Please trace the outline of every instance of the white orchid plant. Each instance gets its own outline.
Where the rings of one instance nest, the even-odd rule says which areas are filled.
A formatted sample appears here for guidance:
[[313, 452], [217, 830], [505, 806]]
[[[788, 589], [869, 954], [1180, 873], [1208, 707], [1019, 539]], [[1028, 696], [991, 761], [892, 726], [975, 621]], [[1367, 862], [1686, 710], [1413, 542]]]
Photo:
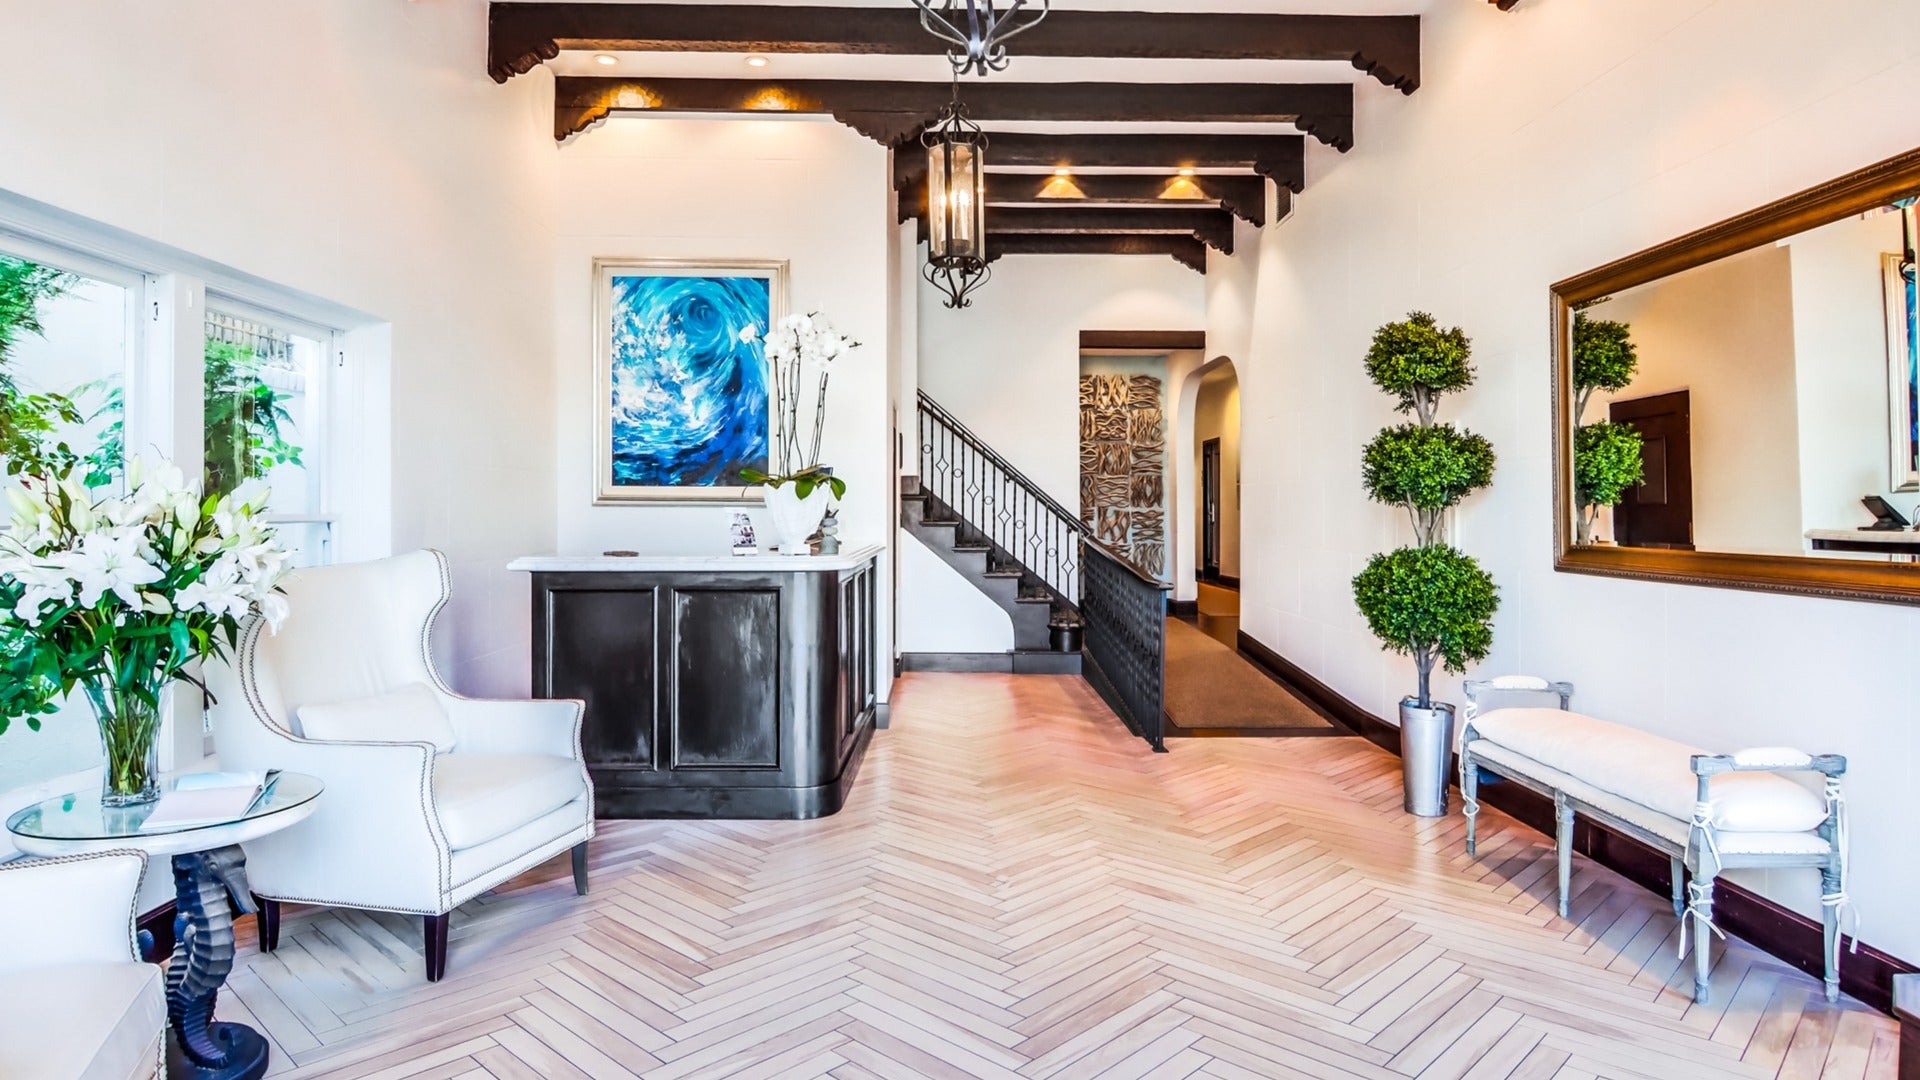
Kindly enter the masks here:
[[[784, 316], [765, 332], [765, 355], [773, 378], [777, 428], [773, 473], [743, 468], [742, 479], [776, 488], [791, 481], [796, 496], [803, 500], [824, 484], [837, 500], [845, 497], [846, 483], [818, 460], [826, 411], [827, 390], [832, 362], [861, 343], [838, 332], [824, 315], [817, 313]], [[741, 332], [741, 340], [750, 343], [761, 335], [760, 328], [750, 325]], [[803, 444], [799, 433], [810, 429], [810, 441]]]
[[[88, 692], [98, 712], [111, 769], [116, 767], [116, 739], [135, 751], [152, 744], [162, 691], [175, 680], [194, 678], [189, 668], [197, 659], [226, 654], [236, 645], [241, 622], [256, 612], [276, 629], [288, 610], [278, 586], [290, 563], [266, 516], [267, 489], [257, 484], [205, 499], [174, 465], [148, 466], [137, 460], [128, 464], [125, 495], [102, 494], [85, 486], [83, 469], [57, 479], [33, 476], [6, 492], [12, 505], [11, 528], [0, 535], [0, 734], [17, 718], [34, 730], [78, 687]], [[146, 777], [127, 777], [135, 790]]]

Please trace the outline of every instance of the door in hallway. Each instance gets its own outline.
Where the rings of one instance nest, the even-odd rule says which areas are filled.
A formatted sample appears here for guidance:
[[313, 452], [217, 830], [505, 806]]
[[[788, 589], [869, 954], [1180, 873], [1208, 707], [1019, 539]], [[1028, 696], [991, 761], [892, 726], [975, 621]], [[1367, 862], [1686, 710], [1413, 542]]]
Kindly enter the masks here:
[[1685, 390], [1610, 403], [1609, 420], [1632, 425], [1642, 436], [1643, 478], [1613, 510], [1614, 538], [1620, 546], [1692, 549], [1692, 486], [1690, 454], [1690, 392]]
[[1220, 511], [1221, 439], [1213, 438], [1202, 442], [1202, 561], [1201, 574], [1205, 577], [1217, 577], [1220, 572]]

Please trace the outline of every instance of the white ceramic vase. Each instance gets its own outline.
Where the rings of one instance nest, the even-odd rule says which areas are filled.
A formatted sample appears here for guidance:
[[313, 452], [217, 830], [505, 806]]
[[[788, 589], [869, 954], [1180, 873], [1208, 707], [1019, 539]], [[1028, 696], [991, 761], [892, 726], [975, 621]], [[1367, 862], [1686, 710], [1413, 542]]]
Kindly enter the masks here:
[[804, 499], [798, 498], [793, 482], [765, 489], [765, 504], [770, 514], [774, 535], [780, 552], [784, 554], [805, 555], [811, 552], [807, 541], [819, 528], [829, 506], [831, 493], [825, 484], [820, 484]]

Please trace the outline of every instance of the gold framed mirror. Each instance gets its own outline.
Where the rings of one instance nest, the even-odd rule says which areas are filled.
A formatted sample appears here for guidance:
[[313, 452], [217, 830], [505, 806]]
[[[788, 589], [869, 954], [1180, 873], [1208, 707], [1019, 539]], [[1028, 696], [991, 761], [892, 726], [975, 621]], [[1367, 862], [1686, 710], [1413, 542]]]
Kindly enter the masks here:
[[1558, 571], [1905, 604], [1920, 602], [1920, 452], [1920, 295], [1915, 282], [1916, 196], [1920, 196], [1919, 149], [1557, 283], [1552, 288], [1554, 346], [1555, 567]]

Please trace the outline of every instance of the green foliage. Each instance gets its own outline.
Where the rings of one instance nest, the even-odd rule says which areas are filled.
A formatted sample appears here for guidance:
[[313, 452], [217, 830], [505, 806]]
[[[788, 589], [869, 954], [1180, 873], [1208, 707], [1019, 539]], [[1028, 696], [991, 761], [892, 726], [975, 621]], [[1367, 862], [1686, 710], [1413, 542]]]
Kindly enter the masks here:
[[1438, 396], [1471, 385], [1475, 374], [1468, 361], [1472, 345], [1460, 328], [1440, 330], [1431, 314], [1413, 311], [1405, 321], [1384, 324], [1375, 333], [1365, 361], [1368, 374], [1381, 389], [1398, 398], [1400, 411], [1415, 411], [1423, 423], [1431, 422], [1434, 403]]
[[1575, 395], [1575, 424], [1583, 419], [1591, 396], [1597, 391], [1618, 392], [1631, 383], [1637, 368], [1637, 350], [1630, 338], [1630, 326], [1623, 322], [1588, 318], [1584, 311], [1576, 311], [1573, 329], [1572, 378]]
[[1612, 506], [1622, 501], [1627, 490], [1643, 479], [1642, 438], [1639, 432], [1629, 424], [1602, 421], [1576, 428], [1574, 440], [1574, 484], [1577, 503], [1583, 507]]
[[1377, 502], [1407, 506], [1416, 511], [1439, 511], [1457, 504], [1466, 494], [1490, 484], [1496, 458], [1486, 438], [1445, 425], [1424, 426], [1409, 424], [1383, 429], [1365, 449], [1363, 460], [1363, 480], [1370, 496]]
[[43, 334], [38, 305], [67, 293], [77, 281], [72, 276], [26, 261], [0, 256], [0, 453], [8, 475], [42, 475], [64, 471], [76, 459], [72, 450], [53, 436], [60, 425], [81, 423], [82, 415], [72, 400], [60, 394], [27, 392], [20, 387], [11, 370], [11, 350], [25, 336]]
[[1420, 674], [1419, 705], [1430, 708], [1430, 675], [1436, 660], [1456, 674], [1488, 655], [1492, 640], [1492, 618], [1498, 606], [1498, 589], [1493, 580], [1472, 558], [1447, 545], [1403, 548], [1373, 556], [1352, 583], [1356, 602], [1371, 630], [1387, 650], [1412, 655]]
[[302, 465], [300, 447], [283, 439], [280, 427], [293, 421], [278, 393], [264, 380], [264, 362], [254, 351], [244, 345], [209, 339], [205, 345], [205, 490], [212, 495], [230, 493], [246, 480], [263, 478], [278, 464]]
[[815, 465], [791, 474], [773, 475], [749, 468], [740, 470], [740, 478], [751, 484], [761, 484], [776, 488], [790, 482], [795, 485], [795, 495], [803, 500], [809, 497], [818, 486], [826, 485], [835, 500], [843, 500], [847, 488], [846, 481], [832, 474], [830, 467]]
[[1630, 338], [1630, 326], [1623, 322], [1590, 318], [1583, 312], [1576, 312], [1573, 331], [1572, 379], [1575, 389], [1583, 391], [1597, 388], [1612, 392], [1622, 390], [1630, 384], [1637, 368], [1637, 350]]

